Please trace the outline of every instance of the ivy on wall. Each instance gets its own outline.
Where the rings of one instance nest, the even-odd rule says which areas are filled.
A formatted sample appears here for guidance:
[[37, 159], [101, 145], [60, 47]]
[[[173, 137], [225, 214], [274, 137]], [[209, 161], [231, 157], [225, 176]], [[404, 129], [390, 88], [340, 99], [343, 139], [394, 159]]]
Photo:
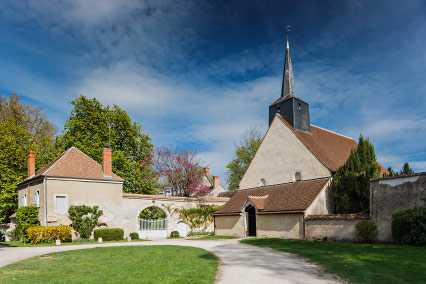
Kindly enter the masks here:
[[200, 204], [194, 208], [183, 208], [178, 210], [181, 219], [187, 222], [191, 229], [200, 228], [203, 230], [207, 227], [209, 223], [213, 222], [213, 213], [220, 209], [221, 206], [217, 205], [208, 205]]

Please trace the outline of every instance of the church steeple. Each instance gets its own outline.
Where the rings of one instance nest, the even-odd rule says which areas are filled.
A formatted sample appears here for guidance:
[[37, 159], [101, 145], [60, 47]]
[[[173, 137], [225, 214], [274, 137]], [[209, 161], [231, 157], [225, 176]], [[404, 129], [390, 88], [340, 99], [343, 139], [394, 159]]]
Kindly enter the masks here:
[[282, 84], [281, 97], [282, 98], [296, 97], [295, 92], [294, 81], [292, 65], [290, 53], [288, 35], [290, 26], [286, 25], [287, 33], [287, 41], [285, 58], [283, 76]]
[[294, 84], [294, 80], [289, 47], [288, 35], [290, 26], [286, 25], [287, 33], [287, 42], [284, 66], [282, 86], [281, 93], [281, 97], [274, 102], [269, 108], [269, 124], [270, 126], [276, 114], [280, 114], [291, 126], [298, 130], [310, 132], [309, 104], [296, 97]]

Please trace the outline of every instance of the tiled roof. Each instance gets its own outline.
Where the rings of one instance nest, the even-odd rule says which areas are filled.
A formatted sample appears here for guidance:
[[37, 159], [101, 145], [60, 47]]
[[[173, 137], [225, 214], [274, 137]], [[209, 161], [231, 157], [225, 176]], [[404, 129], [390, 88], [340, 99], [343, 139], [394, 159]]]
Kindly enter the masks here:
[[[35, 173], [35, 175], [25, 180], [21, 183], [34, 179], [41, 176], [49, 176], [66, 177], [75, 178], [98, 179], [104, 179], [104, 173], [103, 175], [102, 165], [97, 162], [76, 148], [72, 147], [64, 152], [44, 167]], [[112, 180], [119, 181], [123, 181], [123, 179], [113, 173]]]
[[223, 192], [219, 193], [217, 197], [225, 197], [229, 198], [233, 196], [236, 191], [237, 190], [230, 190]]
[[[228, 202], [219, 210], [214, 215], [222, 215], [237, 214], [242, 211], [242, 208], [249, 198], [254, 204], [263, 214], [280, 212], [284, 213], [293, 212], [302, 212], [306, 210], [329, 181], [329, 177], [322, 179], [296, 182], [271, 186], [267, 186], [242, 190], [236, 190], [234, 194]], [[258, 197], [263, 197], [269, 195], [265, 198], [255, 198]]]
[[[357, 143], [353, 139], [336, 133], [313, 125], [311, 125], [311, 133], [293, 128], [281, 115], [277, 114], [277, 116], [299, 139], [317, 158], [323, 165], [333, 172], [336, 172], [340, 166], [346, 162], [350, 154], [352, 148], [357, 148]], [[381, 169], [380, 177], [381, 176], [388, 171], [383, 166], [378, 163]]]
[[361, 213], [357, 213], [353, 214], [339, 214], [319, 215], [308, 215], [306, 218], [306, 220], [351, 220], [366, 219], [370, 219], [370, 215], [369, 214]]

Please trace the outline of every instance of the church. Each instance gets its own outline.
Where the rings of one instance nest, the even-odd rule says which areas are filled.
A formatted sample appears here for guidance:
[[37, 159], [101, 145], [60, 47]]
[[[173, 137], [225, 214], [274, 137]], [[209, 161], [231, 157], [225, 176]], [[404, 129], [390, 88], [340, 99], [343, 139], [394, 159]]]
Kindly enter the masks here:
[[[301, 239], [306, 237], [306, 218], [310, 215], [325, 215], [333, 213], [331, 197], [329, 186], [334, 173], [345, 163], [350, 154], [351, 149], [357, 147], [357, 143], [351, 138], [310, 124], [309, 104], [296, 96], [288, 37], [287, 41], [281, 95], [269, 108], [269, 128], [261, 143], [254, 157], [240, 182], [238, 190], [227, 194], [230, 199], [223, 207], [214, 214], [215, 220], [215, 231], [217, 235], [229, 235], [241, 237], [255, 236], [260, 237], [272, 237]], [[380, 164], [381, 170], [380, 177], [387, 171]]]

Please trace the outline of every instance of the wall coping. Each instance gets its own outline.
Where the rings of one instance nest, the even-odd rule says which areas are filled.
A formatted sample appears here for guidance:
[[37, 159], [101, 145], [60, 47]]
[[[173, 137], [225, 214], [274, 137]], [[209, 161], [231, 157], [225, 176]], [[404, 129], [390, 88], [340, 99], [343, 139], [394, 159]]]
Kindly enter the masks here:
[[420, 176], [426, 175], [426, 172], [421, 172], [417, 173], [404, 175], [400, 175], [385, 177], [373, 179], [370, 180], [370, 182], [375, 182], [383, 180], [406, 178]]
[[136, 194], [127, 193], [123, 193], [123, 198], [135, 199], [139, 199], [160, 200], [177, 200], [190, 201], [211, 202], [226, 202], [231, 198], [221, 197], [203, 197], [199, 198], [193, 197], [186, 197], [172, 196], [156, 195]]
[[306, 218], [306, 220], [366, 220], [370, 219], [370, 218], [369, 214], [330, 214], [326, 215], [308, 215]]

